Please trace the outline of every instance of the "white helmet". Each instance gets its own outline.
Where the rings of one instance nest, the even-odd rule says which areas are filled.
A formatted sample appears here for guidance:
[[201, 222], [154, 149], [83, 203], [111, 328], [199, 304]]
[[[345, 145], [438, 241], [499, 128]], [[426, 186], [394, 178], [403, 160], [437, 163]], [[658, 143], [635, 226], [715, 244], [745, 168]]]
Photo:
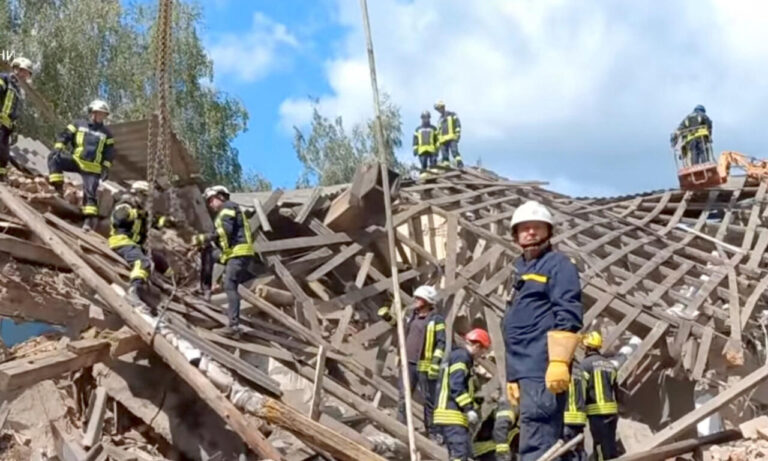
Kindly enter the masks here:
[[17, 68], [24, 69], [31, 73], [32, 73], [32, 61], [24, 57], [18, 57], [13, 60], [11, 64], [11, 68]]
[[428, 303], [434, 305], [437, 300], [437, 293], [436, 289], [432, 286], [426, 285], [422, 285], [417, 288], [414, 292], [413, 296], [424, 300]]
[[543, 222], [553, 226], [553, 217], [550, 211], [542, 204], [536, 201], [528, 201], [516, 209], [513, 215], [511, 225], [511, 226], [514, 231], [516, 225], [526, 222]]
[[110, 109], [108, 103], [100, 99], [94, 99], [88, 106], [88, 112], [90, 113], [96, 111], [103, 112], [109, 115]]
[[221, 185], [217, 185], [206, 188], [203, 194], [204, 199], [206, 202], [211, 198], [217, 195], [222, 194], [229, 196], [230, 194], [229, 190], [225, 186]]
[[147, 181], [139, 180], [140, 181], [136, 181], [131, 185], [131, 189], [130, 189], [132, 193], [148, 193], [149, 191], [149, 184]]

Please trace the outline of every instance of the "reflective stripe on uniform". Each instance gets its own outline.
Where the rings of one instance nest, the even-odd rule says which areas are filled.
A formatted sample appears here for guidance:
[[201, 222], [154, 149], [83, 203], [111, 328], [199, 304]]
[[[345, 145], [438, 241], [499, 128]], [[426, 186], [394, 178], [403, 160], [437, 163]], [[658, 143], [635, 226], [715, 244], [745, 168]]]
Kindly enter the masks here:
[[53, 183], [62, 182], [63, 182], [64, 178], [64, 174], [62, 173], [52, 173], [50, 174], [49, 175], [49, 182]]
[[548, 281], [548, 276], [540, 274], [529, 273], [527, 274], [523, 274], [520, 278], [524, 281], [534, 281], [540, 283], [547, 283]]
[[586, 410], [587, 415], [612, 415], [618, 413], [618, 404], [614, 401], [608, 401], [606, 398], [603, 379], [604, 370], [596, 369], [592, 371], [592, 378], [594, 382], [594, 391], [596, 402], [592, 404], [588, 404]]
[[[76, 128], [75, 143], [74, 141], [75, 148], [73, 152], [73, 158], [82, 171], [91, 173], [100, 174], [102, 169], [102, 155], [106, 139], [106, 134], [99, 132], [90, 130], [86, 127]], [[85, 135], [90, 132], [98, 137], [99, 141], [95, 151], [93, 160], [87, 160], [82, 157], [85, 147]], [[71, 131], [71, 124], [67, 128]]]
[[98, 214], [98, 207], [93, 205], [87, 205], [82, 207], [82, 213], [87, 216], [97, 216]]
[[0, 111], [0, 123], [8, 128], [12, 128], [12, 120], [10, 119], [10, 115], [13, 108], [14, 102], [16, 95], [14, 91], [11, 88], [7, 88], [2, 108]]
[[243, 233], [247, 242], [238, 244], [231, 248], [229, 238], [223, 226], [223, 217], [230, 217], [236, 218], [237, 214], [236, 210], [229, 208], [223, 208], [218, 214], [215, 221], [215, 227], [219, 240], [221, 252], [220, 262], [224, 263], [233, 257], [248, 256], [255, 256], [249, 222], [240, 210], [241, 219], [243, 224]]
[[478, 457], [483, 455], [487, 453], [494, 452], [496, 449], [496, 445], [492, 439], [487, 441], [475, 442], [472, 446], [473, 456]]
[[576, 388], [574, 379], [572, 379], [569, 385], [568, 394], [568, 398], [566, 410], [564, 413], [564, 423], [571, 425], [582, 425], [587, 423], [587, 414], [584, 412], [579, 410], [577, 403]]
[[456, 114], [448, 115], [444, 120], [441, 120], [439, 137], [439, 141], [441, 144], [447, 141], [454, 140], [458, 139], [458, 134], [460, 133], [460, 129], [457, 130], [455, 124]]
[[143, 226], [143, 220], [138, 218], [138, 210], [125, 203], [116, 206], [112, 214], [120, 208], [128, 208], [129, 210], [128, 219], [133, 221], [133, 224], [131, 228], [131, 235], [121, 234], [118, 233], [113, 221], [110, 219], [111, 228], [110, 229], [110, 235], [108, 241], [110, 248], [113, 249], [129, 245], [136, 245], [141, 239], [141, 233]]
[[139, 259], [134, 262], [130, 274], [130, 279], [133, 280], [137, 280], [137, 279], [146, 281], [149, 276], [148, 272], [142, 268], [142, 261]]

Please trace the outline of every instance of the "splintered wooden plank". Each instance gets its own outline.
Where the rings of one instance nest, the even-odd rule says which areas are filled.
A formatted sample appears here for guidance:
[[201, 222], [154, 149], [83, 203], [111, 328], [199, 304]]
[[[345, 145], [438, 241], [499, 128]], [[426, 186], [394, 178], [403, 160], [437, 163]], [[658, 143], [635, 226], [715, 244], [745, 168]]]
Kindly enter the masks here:
[[637, 197], [631, 201], [628, 206], [626, 210], [623, 211], [618, 215], [623, 218], [628, 216], [630, 214], [635, 211], [642, 202], [643, 201], [643, 197]]
[[752, 315], [754, 308], [762, 296], [768, 286], [768, 277], [762, 277], [750, 295], [746, 302], [740, 315], [741, 323], [741, 327], [744, 328]]
[[686, 191], [674, 214], [667, 225], [664, 229], [660, 231], [660, 235], [665, 235], [669, 232], [678, 224], [684, 213], [687, 207], [687, 205], [692, 195], [692, 191]]
[[445, 265], [445, 282], [447, 286], [455, 282], [457, 261], [458, 244], [458, 216], [454, 213], [449, 213], [446, 222], [446, 242]]
[[338, 244], [351, 242], [349, 235], [345, 233], [335, 233], [330, 235], [323, 235], [307, 237], [298, 237], [260, 242], [255, 245], [260, 253], [269, 253], [276, 252], [321, 246]]
[[590, 267], [582, 277], [584, 280], [588, 280], [603, 270], [610, 265], [616, 262], [641, 246], [644, 245], [654, 239], [656, 237], [647, 237], [636, 240], [620, 249], [612, 253], [607, 257], [601, 260], [596, 264]]
[[472, 191], [461, 194], [455, 194], [440, 198], [428, 200], [429, 205], [444, 205], [456, 202], [463, 200], [477, 197], [493, 192], [504, 190], [507, 188], [503, 186], [494, 186], [474, 191]]
[[669, 201], [671, 197], [672, 191], [668, 191], [664, 193], [661, 199], [657, 204], [653, 211], [640, 221], [637, 223], [641, 226], [644, 226], [651, 222], [665, 207]]
[[[337, 329], [334, 333], [331, 343], [333, 347], [338, 348], [342, 344], [345, 334], [354, 312], [354, 308], [352, 304], [348, 304], [344, 308], [343, 314], [339, 322]], [[355, 282], [355, 286], [359, 289], [363, 287], [374, 256], [374, 252], [368, 252], [365, 256], [356, 276]]]
[[299, 306], [308, 311], [306, 317], [309, 322], [311, 330], [318, 335], [320, 334], [320, 328], [318, 318], [318, 311], [313, 299], [307, 295], [293, 276], [285, 267], [279, 259], [273, 258], [272, 264], [277, 276], [294, 296]]
[[320, 346], [318, 353], [313, 384], [313, 389], [310, 404], [309, 418], [315, 421], [318, 421], [320, 416], [320, 404], [322, 395], [323, 379], [325, 372], [326, 354], [326, 350], [324, 346]]
[[651, 306], [654, 304], [673, 286], [693, 267], [693, 263], [689, 262], [684, 262], [672, 273], [667, 276], [662, 282], [643, 302], [645, 306]]
[[643, 339], [641, 343], [622, 366], [618, 373], [617, 381], [619, 385], [623, 384], [640, 362], [643, 357], [652, 349], [657, 342], [665, 333], [669, 325], [668, 323], [662, 321], [658, 321], [649, 334]]
[[705, 327], [703, 333], [702, 337], [700, 340], [696, 361], [692, 373], [693, 379], [699, 380], [703, 378], [703, 374], [710, 354], [710, 349], [713, 336], [713, 329], [710, 327]]
[[505, 389], [506, 383], [506, 362], [504, 342], [504, 338], [501, 329], [501, 321], [493, 309], [486, 305], [484, 308], [484, 312], [489, 334], [490, 334], [496, 368], [496, 376], [499, 381], [501, 389]]
[[500, 286], [506, 283], [509, 279], [514, 271], [514, 265], [508, 264], [500, 270], [495, 272], [492, 277], [483, 282], [478, 289], [479, 293], [483, 295], [489, 295]]
[[416, 217], [429, 208], [429, 204], [425, 202], [422, 202], [417, 204], [409, 206], [408, 208], [401, 212], [393, 216], [392, 220], [394, 227], [398, 227], [412, 218]]
[[628, 331], [629, 326], [634, 322], [642, 311], [642, 309], [638, 308], [631, 313], [624, 316], [624, 317], [605, 339], [601, 350], [604, 352], [610, 349], [613, 344], [624, 332]]
[[634, 229], [634, 226], [625, 226], [607, 233], [601, 237], [595, 240], [589, 244], [581, 248], [581, 252], [582, 251], [586, 253], [591, 253], [597, 249], [600, 248], [629, 231], [630, 230]]
[[742, 324], [740, 316], [741, 312], [739, 304], [739, 297], [737, 279], [735, 270], [732, 266], [728, 268], [729, 296], [729, 302], [730, 324], [731, 329], [730, 336], [730, 341], [741, 350], [742, 334]]
[[300, 224], [304, 223], [317, 204], [321, 196], [322, 188], [317, 186], [313, 191], [308, 201], [304, 203], [302, 207], [295, 218], [294, 221]]
[[474, 221], [475, 225], [482, 226], [487, 225], [485, 224], [495, 223], [501, 220], [506, 219], [512, 217], [516, 210], [510, 210], [505, 212], [497, 214], [481, 219]]
[[260, 228], [267, 232], [272, 232], [272, 228], [269, 222], [268, 218], [267, 213], [259, 200], [254, 198], [253, 203], [255, 214], [250, 223], [252, 232], [256, 232]]
[[588, 309], [586, 311], [583, 316], [583, 325], [590, 325], [603, 311], [610, 303], [613, 300], [614, 296], [610, 294], [606, 293], [601, 293], [596, 303], [595, 303]]
[[741, 249], [748, 251], [751, 247], [752, 242], [757, 225], [760, 223], [760, 208], [766, 193], [766, 189], [768, 185], [765, 181], [761, 181], [757, 192], [755, 196], [754, 203], [747, 226], [747, 228], [743, 239]]
[[320, 345], [325, 343], [324, 339], [317, 333], [306, 327], [297, 320], [283, 311], [262, 298], [256, 295], [242, 285], [238, 287], [238, 291], [245, 301], [250, 303], [258, 308], [270, 317], [287, 327], [300, 337], [312, 343]]
[[316, 269], [306, 277], [306, 280], [310, 282], [315, 281], [338, 266], [363, 249], [363, 246], [355, 242], [345, 247], [332, 258], [328, 261]]
[[[758, 240], [754, 249], [752, 250], [747, 266], [750, 269], [756, 270], [763, 256], [768, 245], [768, 229], [762, 228], [758, 230], [759, 233]], [[765, 208], [768, 210], [768, 207]]]
[[[318, 308], [325, 309], [329, 309], [333, 307], [342, 308], [348, 304], [353, 304], [387, 290], [392, 284], [390, 279], [384, 279], [354, 291], [339, 296], [329, 301], [320, 304]], [[398, 278], [401, 283], [419, 276], [425, 269], [422, 267], [420, 271], [414, 269], [400, 273]]]

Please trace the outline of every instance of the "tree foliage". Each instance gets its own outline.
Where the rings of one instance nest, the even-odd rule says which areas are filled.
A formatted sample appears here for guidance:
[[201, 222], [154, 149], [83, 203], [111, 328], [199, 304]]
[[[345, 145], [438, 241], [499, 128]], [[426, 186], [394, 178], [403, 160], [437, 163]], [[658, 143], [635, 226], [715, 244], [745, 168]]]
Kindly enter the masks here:
[[[154, 33], [157, 8], [155, 3], [130, 3], [124, 6], [118, 1], [90, 0], [0, 0], [0, 28], [6, 40], [3, 46], [32, 59], [36, 66], [33, 82], [54, 108], [58, 116], [65, 121], [85, 116], [85, 108], [89, 101], [97, 97], [107, 100], [112, 108], [112, 122], [144, 119], [154, 108]], [[211, 183], [222, 183], [236, 190], [243, 186], [242, 170], [238, 160], [238, 151], [232, 145], [233, 138], [246, 129], [248, 114], [241, 102], [212, 87], [213, 67], [197, 32], [203, 15], [198, 3], [174, 1], [172, 40], [172, 92], [171, 111], [175, 129], [200, 164], [204, 180]], [[22, 132], [33, 137], [50, 139], [62, 127], [45, 124], [27, 110], [22, 121]]]
[[[313, 102], [313, 112], [309, 132], [306, 136], [300, 128], [294, 126], [294, 148], [303, 167], [297, 182], [297, 187], [310, 187], [314, 185], [329, 185], [346, 183], [351, 181], [358, 166], [362, 163], [376, 159], [376, 150], [375, 119], [371, 119], [361, 124], [355, 124], [349, 132], [344, 126], [342, 116], [331, 119], [321, 114], [316, 98]], [[404, 166], [395, 158], [394, 150], [402, 146], [402, 126], [400, 110], [385, 93], [382, 98], [382, 122], [387, 151], [387, 158], [390, 165], [399, 170], [403, 170]]]
[[241, 191], [244, 192], [250, 192], [271, 191], [273, 187], [271, 182], [262, 175], [262, 174], [252, 170], [247, 170], [243, 176]]

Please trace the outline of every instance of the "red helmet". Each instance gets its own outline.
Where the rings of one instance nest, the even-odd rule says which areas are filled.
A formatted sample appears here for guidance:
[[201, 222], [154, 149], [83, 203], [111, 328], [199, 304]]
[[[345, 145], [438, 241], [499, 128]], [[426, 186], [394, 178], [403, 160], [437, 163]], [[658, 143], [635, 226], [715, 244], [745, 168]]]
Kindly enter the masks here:
[[465, 340], [469, 342], [479, 343], [481, 345], [485, 348], [489, 348], [491, 344], [491, 340], [487, 331], [481, 328], [475, 328], [467, 333], [465, 336]]

